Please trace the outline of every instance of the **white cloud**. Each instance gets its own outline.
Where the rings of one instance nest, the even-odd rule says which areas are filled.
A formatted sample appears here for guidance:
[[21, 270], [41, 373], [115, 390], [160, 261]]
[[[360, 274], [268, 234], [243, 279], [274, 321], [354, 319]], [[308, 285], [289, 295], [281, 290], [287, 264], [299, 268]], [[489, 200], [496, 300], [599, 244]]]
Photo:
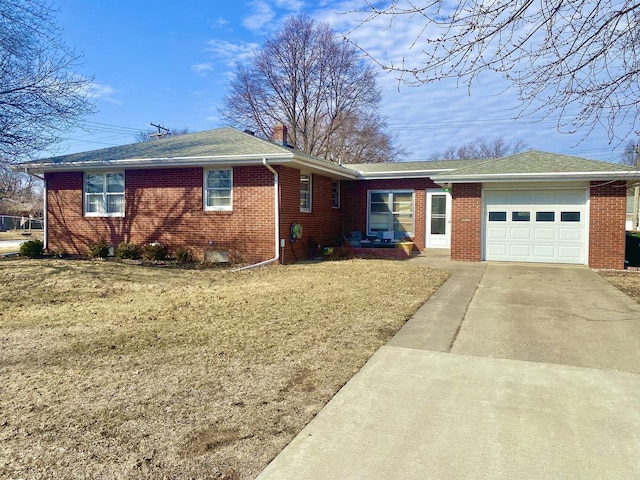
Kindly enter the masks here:
[[199, 63], [191, 66], [191, 70], [195, 72], [197, 74], [201, 76], [206, 76], [207, 73], [214, 70], [214, 66], [210, 63]]
[[234, 66], [238, 61], [242, 61], [248, 57], [254, 52], [258, 45], [254, 43], [247, 43], [245, 42], [235, 43], [224, 40], [213, 39], [208, 42], [205, 51], [210, 52], [214, 58], [223, 62], [228, 66]]
[[247, 5], [252, 12], [243, 19], [242, 24], [244, 27], [251, 31], [255, 31], [263, 28], [273, 20], [276, 16], [276, 12], [272, 9], [268, 3], [262, 0], [254, 0]]
[[113, 96], [118, 92], [114, 88], [109, 85], [100, 84], [95, 82], [90, 85], [89, 91], [89, 96], [94, 99], [100, 99], [106, 101], [115, 105], [121, 105], [123, 102]]

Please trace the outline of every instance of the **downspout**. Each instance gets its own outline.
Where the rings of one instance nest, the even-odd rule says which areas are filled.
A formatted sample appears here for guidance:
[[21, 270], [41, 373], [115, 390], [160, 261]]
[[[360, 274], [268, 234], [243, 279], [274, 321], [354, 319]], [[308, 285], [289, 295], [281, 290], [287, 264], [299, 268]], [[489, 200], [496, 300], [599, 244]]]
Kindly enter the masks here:
[[232, 272], [236, 272], [252, 268], [263, 266], [271, 263], [276, 262], [280, 259], [280, 217], [279, 212], [280, 208], [279, 201], [279, 176], [277, 171], [272, 166], [268, 164], [267, 159], [263, 157], [262, 163], [274, 176], [274, 206], [275, 214], [274, 212], [275, 230], [275, 256], [271, 259], [232, 270]]

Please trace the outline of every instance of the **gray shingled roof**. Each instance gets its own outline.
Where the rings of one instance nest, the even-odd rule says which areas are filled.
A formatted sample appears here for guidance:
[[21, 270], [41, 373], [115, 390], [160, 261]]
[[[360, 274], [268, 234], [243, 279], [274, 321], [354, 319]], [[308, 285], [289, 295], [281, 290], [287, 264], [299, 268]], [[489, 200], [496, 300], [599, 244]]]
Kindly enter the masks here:
[[497, 159], [474, 162], [460, 168], [453, 172], [442, 174], [448, 177], [478, 175], [530, 174], [543, 173], [576, 173], [624, 171], [628, 170], [632, 171], [636, 169], [617, 163], [611, 163], [558, 154], [549, 153], [532, 150]]
[[442, 160], [440, 161], [405, 161], [377, 163], [343, 164], [344, 167], [364, 173], [374, 173], [394, 171], [402, 172], [413, 171], [427, 171], [432, 172], [441, 170], [450, 171], [470, 165], [478, 163], [478, 160]]
[[259, 154], [264, 155], [293, 154], [292, 150], [283, 146], [259, 138], [229, 127], [222, 128], [184, 135], [171, 137], [150, 141], [106, 148], [97, 150], [42, 159], [27, 163], [28, 165], [47, 164], [73, 164], [89, 162], [105, 162], [134, 159], [188, 158], [197, 157], [228, 157]]

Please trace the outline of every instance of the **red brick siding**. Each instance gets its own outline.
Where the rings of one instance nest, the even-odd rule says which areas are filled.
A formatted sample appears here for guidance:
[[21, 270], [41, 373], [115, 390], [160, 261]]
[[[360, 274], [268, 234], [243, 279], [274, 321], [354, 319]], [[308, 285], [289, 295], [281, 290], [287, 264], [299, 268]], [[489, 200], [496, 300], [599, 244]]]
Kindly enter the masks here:
[[[278, 167], [281, 196], [281, 205], [280, 218], [281, 238], [286, 239], [286, 244], [283, 254], [283, 262], [288, 263], [309, 258], [310, 240], [322, 246], [337, 246], [341, 244], [341, 229], [343, 208], [333, 208], [331, 205], [332, 179], [318, 174], [312, 174], [312, 205], [311, 212], [300, 212], [300, 170], [286, 167]], [[290, 229], [293, 223], [300, 223], [303, 228], [303, 237], [291, 242]]]
[[624, 268], [626, 201], [626, 182], [621, 181], [612, 183], [602, 182], [591, 182], [590, 193], [589, 256], [589, 266], [593, 268], [605, 268], [620, 269]]
[[481, 184], [477, 183], [472, 184], [453, 184], [451, 189], [452, 203], [451, 246], [451, 259], [465, 261], [481, 261], [481, 253], [482, 209]]
[[415, 190], [414, 201], [415, 208], [414, 215], [414, 244], [417, 249], [423, 250], [425, 245], [425, 222], [426, 196], [425, 189], [441, 188], [432, 181], [432, 179], [421, 179], [373, 180], [361, 180], [349, 182], [343, 182], [342, 199], [345, 212], [343, 230], [346, 233], [359, 230], [366, 234], [367, 222], [367, 191], [372, 190]]
[[85, 254], [90, 243], [103, 239], [114, 245], [124, 241], [140, 244], [158, 241], [168, 246], [171, 251], [183, 246], [191, 247], [198, 258], [203, 258], [205, 249], [210, 248], [209, 241], [213, 242], [213, 248], [227, 249], [241, 260], [258, 261], [273, 257], [275, 253], [273, 176], [265, 167], [237, 167], [233, 169], [233, 212], [203, 211], [203, 168], [182, 168], [135, 170], [125, 170], [125, 217], [83, 217], [83, 174], [79, 172], [46, 173], [48, 212], [48, 249], [74, 254]]

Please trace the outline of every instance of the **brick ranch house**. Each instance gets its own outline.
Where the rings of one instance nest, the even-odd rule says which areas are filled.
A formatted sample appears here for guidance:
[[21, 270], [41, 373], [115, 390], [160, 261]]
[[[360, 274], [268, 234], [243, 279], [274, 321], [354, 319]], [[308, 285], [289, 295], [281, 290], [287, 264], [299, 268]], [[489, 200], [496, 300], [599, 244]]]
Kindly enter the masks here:
[[275, 127], [273, 142], [228, 127], [198, 133], [21, 163], [20, 169], [45, 176], [45, 247], [50, 251], [86, 255], [89, 245], [103, 239], [114, 246], [124, 241], [140, 244], [159, 242], [173, 250], [187, 246], [202, 260], [210, 250], [226, 250], [236, 259], [246, 262], [291, 262], [307, 258], [310, 245], [340, 246], [348, 232], [358, 231], [374, 240], [386, 231], [411, 238], [417, 251], [439, 248], [450, 249], [452, 260], [479, 261], [514, 261], [582, 264], [597, 268], [623, 269], [627, 186], [640, 178], [640, 170], [621, 165], [534, 151], [488, 161], [441, 161], [338, 165], [300, 153], [287, 146], [285, 126]]

